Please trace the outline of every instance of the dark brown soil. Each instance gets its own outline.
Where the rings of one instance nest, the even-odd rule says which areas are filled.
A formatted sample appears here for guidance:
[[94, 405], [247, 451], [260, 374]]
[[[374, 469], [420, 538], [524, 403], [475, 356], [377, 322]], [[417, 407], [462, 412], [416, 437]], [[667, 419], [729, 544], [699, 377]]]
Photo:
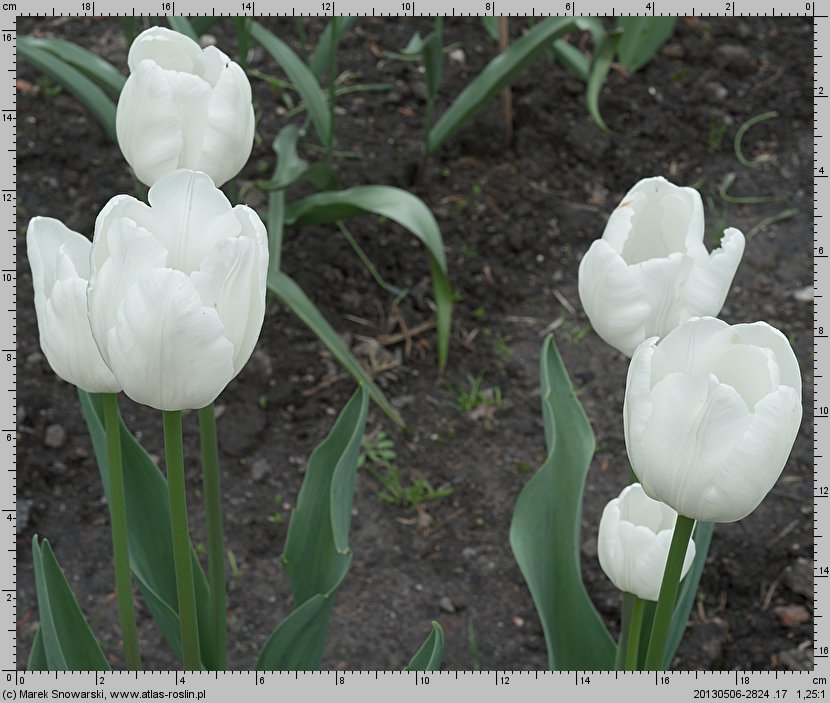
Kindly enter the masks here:
[[[597, 565], [595, 541], [600, 510], [628, 481], [621, 412], [627, 362], [589, 330], [576, 290], [578, 262], [625, 191], [639, 178], [660, 174], [707, 194], [708, 246], [727, 223], [749, 233], [767, 218], [794, 207], [798, 214], [759, 230], [750, 241], [722, 315], [730, 323], [765, 319], [789, 335], [803, 368], [805, 414], [792, 456], [777, 486], [755, 513], [739, 523], [717, 526], [689, 629], [675, 661], [676, 668], [784, 669], [812, 667], [812, 621], [794, 626], [786, 607], [813, 609], [812, 439], [812, 23], [806, 18], [680, 19], [673, 39], [646, 68], [631, 77], [613, 69], [601, 96], [602, 111], [613, 132], [604, 135], [586, 116], [582, 86], [560, 68], [538, 59], [514, 84], [515, 137], [508, 145], [495, 101], [432, 157], [416, 185], [425, 106], [423, 78], [416, 65], [377, 59], [380, 51], [400, 51], [415, 30], [430, 31], [429, 19], [361, 19], [342, 42], [337, 68], [361, 73], [360, 83], [392, 83], [392, 92], [349, 94], [338, 101], [337, 148], [360, 156], [337, 160], [342, 185], [389, 184], [411, 189], [429, 204], [440, 223], [457, 298], [450, 359], [443, 379], [438, 376], [434, 332], [415, 335], [411, 349], [393, 345], [374, 357], [379, 382], [407, 420], [405, 433], [372, 408], [367, 429], [389, 433], [406, 476], [452, 487], [453, 495], [412, 510], [379, 501], [377, 482], [363, 470], [357, 483], [351, 539], [355, 562], [335, 602], [325, 668], [401, 669], [438, 619], [446, 630], [445, 669], [543, 669], [547, 661], [540, 625], [507, 541], [514, 500], [544, 455], [537, 368], [544, 331], [553, 331], [597, 436], [598, 450], [586, 484], [582, 552], [587, 588], [613, 631], [617, 631], [618, 594]], [[295, 316], [276, 304], [270, 309], [255, 358], [219, 399], [226, 535], [237, 565], [229, 580], [231, 666], [250, 669], [268, 634], [290, 610], [289, 587], [278, 561], [307, 458], [355, 387]], [[49, 539], [114, 667], [121, 667], [108, 515], [74, 389], [53, 375], [39, 350], [28, 263], [22, 254], [18, 266], [18, 666], [24, 668], [37, 619], [30, 544], [34, 533]], [[98, 210], [114, 193], [134, 191], [133, 179], [116, 146], [70, 95], [54, 92], [20, 61], [18, 100], [19, 252], [29, 217], [47, 214], [89, 234]], [[289, 229], [282, 264], [360, 354], [360, 338], [386, 331], [392, 297], [377, 286], [341, 235], [331, 227]], [[427, 261], [422, 248], [402, 228], [364, 217], [351, 230], [387, 280], [412, 291], [399, 310], [409, 328], [431, 319]], [[126, 42], [113, 19], [20, 19], [21, 32], [73, 39], [125, 69]], [[458, 42], [465, 60], [447, 59], [438, 114], [496, 52], [476, 19], [446, 21], [445, 42]], [[271, 174], [271, 141], [285, 122], [280, 96], [253, 79], [260, 115], [258, 143], [242, 181]], [[505, 401], [489, 418], [460, 412], [451, 391], [478, 373]], [[161, 456], [160, 417], [123, 399], [123, 415], [151, 453]], [[145, 666], [171, 668], [177, 664], [145, 610], [138, 613]], [[185, 427], [194, 543], [203, 543], [194, 417]], [[739, 164], [731, 143], [742, 122], [771, 109], [780, 115], [751, 129], [743, 142], [748, 156], [767, 158], [755, 169]], [[737, 174], [730, 195], [780, 197], [767, 204], [725, 206], [717, 189], [727, 173]], [[291, 21], [265, 21], [299, 51]], [[236, 53], [230, 25], [212, 30], [228, 53]], [[257, 48], [251, 65], [276, 74], [274, 63]], [[247, 202], [263, 211], [264, 197], [251, 190]], [[312, 20], [308, 35], [314, 41], [323, 25]]]

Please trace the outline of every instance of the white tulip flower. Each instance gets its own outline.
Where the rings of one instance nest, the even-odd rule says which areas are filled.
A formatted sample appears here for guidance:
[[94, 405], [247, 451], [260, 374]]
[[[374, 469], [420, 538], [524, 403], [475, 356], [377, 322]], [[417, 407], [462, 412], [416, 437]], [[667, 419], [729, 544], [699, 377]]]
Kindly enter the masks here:
[[92, 251], [88, 303], [93, 335], [102, 355], [130, 398], [163, 411], [202, 408], [211, 403], [248, 360], [255, 346], [264, 318], [268, 251], [266, 229], [257, 214], [245, 205], [233, 206], [205, 173], [180, 169], [158, 180], [149, 191], [149, 206], [126, 194], [111, 198], [96, 220]]
[[709, 253], [704, 244], [704, 213], [700, 194], [692, 188], [676, 186], [661, 177], [642, 179], [628, 192], [611, 215], [601, 238], [593, 242], [579, 265], [579, 294], [584, 309], [593, 327], [603, 340], [629, 357], [638, 344], [650, 336], [664, 336], [675, 327], [693, 316], [716, 316], [720, 311], [746, 245], [742, 233], [734, 228], [726, 229], [719, 248]]
[[46, 217], [34, 217], [29, 223], [26, 237], [28, 258], [32, 272], [35, 306], [41, 346], [48, 362], [58, 376], [88, 392], [115, 393], [122, 389], [103, 360], [93, 338], [87, 314], [87, 291], [91, 243], [86, 237], [68, 228], [58, 220]]
[[[671, 507], [647, 496], [638, 482], [626, 487], [617, 498], [609, 501], [603, 512], [599, 526], [598, 539], [598, 556], [602, 569], [617, 588], [646, 600], [657, 601], [667, 560], [677, 514]], [[681, 575], [685, 576], [692, 564], [695, 556], [695, 543], [690, 539], [685, 555]]]
[[166, 174], [181, 167], [206, 172], [219, 187], [239, 173], [249, 158], [253, 143], [255, 122], [249, 81], [241, 67], [213, 45], [203, 49], [189, 37], [163, 27], [152, 27], [139, 35], [130, 47], [128, 58], [130, 74], [119, 97], [116, 118], [116, 132], [122, 153], [140, 181], [150, 186]]
[[623, 410], [625, 439], [631, 465], [647, 494], [671, 506], [681, 515], [702, 521], [735, 522], [752, 512], [769, 492], [783, 470], [799, 428], [802, 414], [801, 377], [796, 357], [785, 335], [764, 322], [731, 325], [714, 318], [695, 318], [674, 329], [660, 343], [653, 337], [637, 347], [629, 365]]

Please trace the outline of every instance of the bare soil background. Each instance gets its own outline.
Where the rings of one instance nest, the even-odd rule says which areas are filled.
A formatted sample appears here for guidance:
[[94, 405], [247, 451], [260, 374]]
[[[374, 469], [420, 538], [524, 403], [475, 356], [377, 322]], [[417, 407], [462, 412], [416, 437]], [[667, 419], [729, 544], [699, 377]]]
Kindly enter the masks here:
[[[577, 264], [624, 193], [640, 178], [656, 175], [699, 188], [705, 197], [709, 248], [728, 224], [753, 233], [721, 316], [731, 323], [764, 319], [788, 334], [802, 366], [805, 416], [789, 462], [773, 492], [752, 515], [739, 523], [717, 526], [692, 619], [674, 664], [679, 669], [795, 669], [812, 667], [813, 538], [812, 297], [812, 26], [810, 18], [680, 18], [674, 36], [647, 67], [631, 77], [613, 69], [599, 101], [612, 132], [603, 134], [586, 115], [582, 84], [542, 57], [514, 83], [515, 135], [508, 145], [495, 100], [432, 157], [419, 174], [426, 87], [416, 64], [381, 59], [382, 52], [401, 50], [415, 31], [431, 31], [428, 18], [359, 19], [337, 53], [338, 70], [359, 71], [361, 83], [391, 83], [391, 91], [352, 93], [337, 102], [337, 148], [358, 158], [339, 157], [335, 168], [343, 186], [387, 183], [412, 190], [432, 208], [443, 232], [456, 302], [449, 365], [439, 379], [433, 330], [414, 335], [410, 345], [365, 342], [406, 324], [410, 329], [431, 319], [427, 256], [410, 235], [393, 224], [365, 217], [350, 229], [386, 279], [412, 292], [390, 316], [392, 296], [377, 286], [343, 237], [332, 227], [288, 229], [282, 263], [367, 364], [408, 423], [401, 432], [377, 409], [371, 409], [367, 429], [393, 439], [405, 477], [452, 488], [452, 495], [409, 510], [378, 500], [379, 483], [364, 469], [358, 474], [351, 537], [355, 561], [335, 604], [324, 667], [350, 669], [401, 669], [438, 619], [446, 630], [445, 669], [544, 669], [547, 662], [541, 627], [507, 541], [515, 497], [544, 457], [537, 368], [543, 335], [551, 329], [597, 435], [598, 448], [585, 487], [582, 553], [586, 586], [613, 632], [618, 629], [619, 595], [600, 570], [596, 555], [596, 528], [603, 505], [628, 481], [621, 415], [627, 360], [592, 333], [577, 297]], [[134, 192], [135, 182], [118, 149], [77, 102], [20, 61], [18, 65], [18, 587], [18, 667], [24, 667], [38, 619], [31, 559], [32, 535], [48, 538], [114, 668], [122, 667], [106, 505], [75, 391], [51, 372], [39, 348], [24, 236], [29, 217], [45, 214], [91, 236], [95, 216], [110, 196]], [[290, 312], [273, 303], [253, 360], [219, 398], [226, 539], [235, 563], [229, 570], [230, 666], [249, 669], [272, 628], [290, 611], [290, 588], [278, 562], [307, 459], [355, 388], [312, 334]], [[117, 21], [107, 18], [19, 18], [19, 32], [72, 39], [126, 70], [126, 43]], [[447, 19], [444, 38], [462, 50], [448, 57], [437, 115], [497, 51], [476, 19]], [[261, 80], [252, 79], [259, 115], [257, 144], [240, 182], [271, 175], [271, 141], [286, 121], [282, 98]], [[195, 416], [185, 418], [193, 543], [204, 543]], [[138, 617], [143, 657], [147, 668], [176, 668], [175, 660], [143, 606]], [[162, 456], [160, 416], [123, 399], [124, 418], [152, 454]], [[453, 392], [480, 373], [484, 389], [504, 399], [493, 411], [461, 412]], [[731, 146], [737, 130], [749, 117], [774, 109], [780, 115], [751, 129], [744, 140], [746, 154], [767, 159], [755, 169], [740, 165]], [[775, 197], [775, 203], [727, 205], [717, 192], [724, 178], [734, 172], [730, 195]], [[262, 22], [300, 51], [291, 21], [265, 18]], [[232, 57], [237, 45], [229, 23], [210, 31]], [[278, 75], [270, 57], [255, 48], [250, 66]], [[763, 220], [794, 207], [798, 214], [758, 229]], [[264, 214], [265, 197], [252, 189], [245, 200]], [[310, 19], [307, 33], [313, 46], [324, 24]], [[527, 23], [511, 20], [514, 37]]]

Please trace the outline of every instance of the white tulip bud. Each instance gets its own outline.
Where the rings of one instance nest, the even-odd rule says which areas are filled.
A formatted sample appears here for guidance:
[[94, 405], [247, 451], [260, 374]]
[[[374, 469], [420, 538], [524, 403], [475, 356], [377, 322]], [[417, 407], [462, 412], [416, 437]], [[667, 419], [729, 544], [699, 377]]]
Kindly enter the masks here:
[[603, 340], [627, 356], [645, 339], [652, 336], [662, 337], [678, 325], [695, 316], [716, 316], [720, 311], [744, 250], [744, 236], [735, 228], [726, 229], [719, 248], [709, 253], [704, 244], [704, 214], [700, 194], [692, 188], [675, 186], [661, 177], [642, 179], [629, 191], [611, 215], [601, 238], [593, 242], [579, 265], [579, 293], [583, 307], [593, 327]]
[[153, 27], [139, 34], [131, 46], [128, 57], [130, 73], [119, 98], [116, 117], [116, 128], [119, 145], [125, 158], [143, 184], [152, 185], [164, 175], [181, 167], [206, 172], [218, 187], [237, 175], [249, 158], [253, 143], [255, 122], [249, 82], [243, 70], [216, 47], [210, 46], [202, 50], [195, 41], [177, 32], [161, 27]]
[[[598, 556], [602, 569], [617, 588], [646, 600], [658, 601], [677, 514], [671, 507], [647, 496], [639, 483], [628, 485], [618, 496], [606, 505], [600, 521], [598, 537]], [[695, 542], [690, 540], [685, 554], [681, 576], [685, 576], [692, 564], [695, 556]]]

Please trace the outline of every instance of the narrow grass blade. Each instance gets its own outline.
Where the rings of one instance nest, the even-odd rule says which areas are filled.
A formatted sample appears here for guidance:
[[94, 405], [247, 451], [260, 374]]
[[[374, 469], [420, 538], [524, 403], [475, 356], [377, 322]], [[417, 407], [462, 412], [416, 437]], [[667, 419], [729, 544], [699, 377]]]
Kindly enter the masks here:
[[607, 76], [620, 39], [620, 34], [609, 33], [602, 39], [595, 52], [589, 71], [589, 75], [586, 90], [586, 103], [588, 111], [595, 123], [604, 131], [610, 131], [600, 114], [599, 103], [599, 96]]
[[431, 129], [428, 135], [426, 149], [428, 153], [432, 153], [519, 73], [538, 53], [554, 40], [577, 26], [574, 18], [562, 17], [553, 17], [540, 22], [523, 37], [517, 41], [507, 50], [492, 60], [483, 71], [466, 86]]
[[199, 41], [199, 35], [187, 17], [179, 16], [169, 16], [166, 18], [170, 28], [190, 38], [198, 43]]
[[71, 42], [58, 39], [41, 39], [29, 37], [21, 37], [18, 42], [23, 41], [32, 47], [46, 50], [79, 70], [99, 85], [111, 93], [116, 97], [120, 94], [126, 79], [116, 67], [101, 57]]
[[47, 75], [61, 85], [84, 105], [109, 135], [113, 142], [117, 143], [115, 126], [116, 106], [103, 90], [79, 70], [51, 52], [33, 45], [30, 37], [20, 37], [17, 42], [17, 49], [20, 56], [34, 68]]
[[363, 384], [374, 401], [396, 424], [403, 427], [404, 423], [399, 413], [391, 404], [381, 390], [351, 353], [337, 333], [293, 279], [284, 273], [271, 269], [268, 276], [268, 289], [276, 295], [312, 331], [329, 350], [341, 366], [359, 383]]
[[388, 186], [358, 186], [346, 190], [318, 193], [290, 204], [286, 207], [285, 224], [315, 224], [335, 222], [371, 212], [386, 217], [400, 224], [421, 240], [427, 249], [436, 306], [436, 317], [439, 346], [439, 367], [444, 368], [448, 355], [452, 310], [452, 293], [448, 276], [442, 236], [436, 220], [427, 206], [419, 198], [404, 190]]
[[323, 144], [329, 144], [333, 138], [331, 117], [327, 103], [318, 81], [312, 71], [296, 54], [289, 46], [254, 20], [250, 25], [250, 35], [278, 62], [301, 97], [307, 108], [312, 122], [319, 137]]
[[322, 77], [330, 61], [331, 45], [332, 38], [331, 35], [332, 31], [336, 31], [335, 42], [335, 46], [339, 45], [342, 38], [357, 21], [357, 17], [349, 16], [338, 17], [336, 22], [329, 21], [320, 37], [309, 61], [309, 66], [312, 72], [319, 81]]

